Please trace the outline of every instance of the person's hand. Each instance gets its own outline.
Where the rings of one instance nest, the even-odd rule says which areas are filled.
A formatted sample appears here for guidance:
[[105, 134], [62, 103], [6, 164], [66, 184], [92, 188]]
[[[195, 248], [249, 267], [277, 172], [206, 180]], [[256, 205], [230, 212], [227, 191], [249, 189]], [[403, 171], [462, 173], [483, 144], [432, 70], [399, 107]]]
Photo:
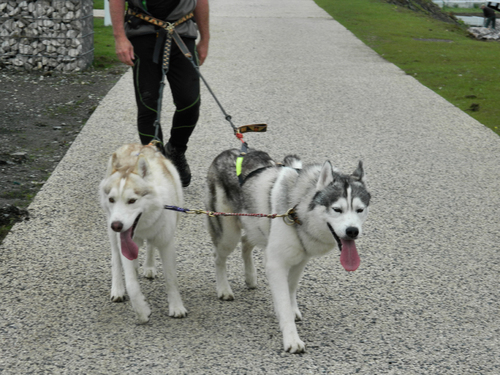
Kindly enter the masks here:
[[197, 47], [196, 45], [199, 62], [199, 66], [201, 66], [204, 62], [208, 54], [208, 45], [209, 45], [208, 41], [200, 40], [197, 45]]
[[119, 38], [115, 39], [115, 48], [118, 59], [125, 64], [131, 66], [135, 65], [134, 64], [133, 59], [134, 61], [134, 52], [133, 47], [129, 40], [125, 37], [121, 38]]

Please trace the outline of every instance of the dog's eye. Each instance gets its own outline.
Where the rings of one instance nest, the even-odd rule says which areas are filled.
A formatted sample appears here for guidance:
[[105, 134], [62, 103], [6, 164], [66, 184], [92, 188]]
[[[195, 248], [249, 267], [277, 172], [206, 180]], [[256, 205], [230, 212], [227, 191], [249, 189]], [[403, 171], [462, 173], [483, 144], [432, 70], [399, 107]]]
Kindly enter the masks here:
[[361, 213], [364, 212], [364, 209], [362, 208], [356, 210], [357, 213]]
[[115, 203], [115, 202], [114, 198], [109, 198], [109, 202], [111, 203]]
[[136, 201], [136, 199], [130, 199], [128, 202], [128, 204], [134, 204]]
[[342, 213], [342, 209], [337, 207], [333, 207], [333, 210], [338, 213]]

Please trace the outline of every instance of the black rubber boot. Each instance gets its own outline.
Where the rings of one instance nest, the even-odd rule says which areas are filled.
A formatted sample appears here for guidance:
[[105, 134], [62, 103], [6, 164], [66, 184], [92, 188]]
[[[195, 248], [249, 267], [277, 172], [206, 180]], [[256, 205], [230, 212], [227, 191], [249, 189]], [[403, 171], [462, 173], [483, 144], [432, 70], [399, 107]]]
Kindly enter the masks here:
[[180, 176], [181, 182], [183, 187], [187, 187], [190, 185], [191, 177], [191, 173], [190, 168], [185, 157], [185, 152], [176, 149], [172, 147], [170, 143], [167, 143], [165, 147], [165, 156], [171, 160], [174, 165], [177, 169]]

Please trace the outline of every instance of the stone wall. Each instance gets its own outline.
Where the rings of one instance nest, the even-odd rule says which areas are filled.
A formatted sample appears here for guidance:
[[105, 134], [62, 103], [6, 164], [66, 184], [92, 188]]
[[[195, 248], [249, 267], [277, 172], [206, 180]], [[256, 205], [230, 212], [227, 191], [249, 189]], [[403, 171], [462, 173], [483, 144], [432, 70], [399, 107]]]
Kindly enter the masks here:
[[487, 40], [500, 41], [500, 30], [491, 29], [482, 27], [472, 27], [468, 29], [469, 33], [477, 39], [482, 40]]
[[55, 70], [67, 72], [72, 72], [84, 70], [93, 62], [93, 0], [0, 0], [0, 63], [1, 67], [30, 71], [35, 70], [46, 71]]

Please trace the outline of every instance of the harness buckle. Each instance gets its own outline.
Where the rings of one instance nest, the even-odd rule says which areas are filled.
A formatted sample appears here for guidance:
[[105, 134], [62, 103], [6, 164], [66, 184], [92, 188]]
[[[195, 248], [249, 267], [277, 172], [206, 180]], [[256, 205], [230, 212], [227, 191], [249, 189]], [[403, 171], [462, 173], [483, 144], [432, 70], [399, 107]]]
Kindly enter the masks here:
[[166, 31], [170, 34], [173, 34], [175, 28], [175, 24], [174, 23], [166, 22], [165, 21], [165, 25], [164, 27]]
[[154, 139], [147, 145], [153, 147], [154, 147], [158, 150], [156, 151], [162, 152], [163, 146], [160, 140]]

